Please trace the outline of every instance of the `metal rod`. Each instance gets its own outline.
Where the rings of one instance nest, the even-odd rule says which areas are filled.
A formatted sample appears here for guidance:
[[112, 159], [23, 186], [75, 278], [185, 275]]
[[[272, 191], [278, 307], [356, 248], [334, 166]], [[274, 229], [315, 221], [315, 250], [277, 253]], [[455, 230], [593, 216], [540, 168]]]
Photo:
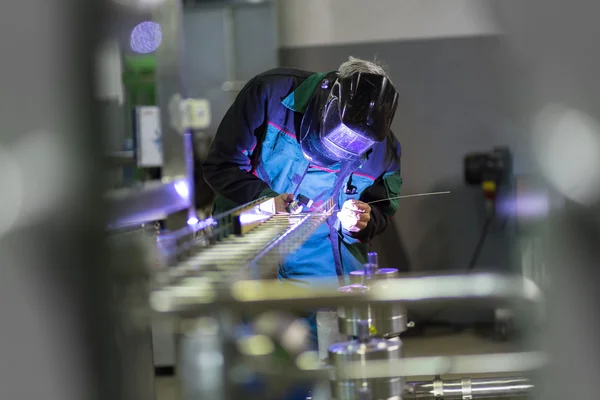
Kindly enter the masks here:
[[349, 361], [342, 365], [337, 367], [335, 371], [336, 379], [342, 380], [365, 379], [392, 378], [400, 376], [405, 377], [435, 375], [451, 375], [505, 373], [524, 372], [537, 370], [548, 365], [548, 357], [546, 353], [538, 351], [522, 352], [487, 354], [420, 357], [406, 358], [394, 360]]
[[439, 276], [397, 279], [388, 281], [386, 290], [373, 291], [363, 294], [338, 292], [334, 280], [323, 279], [314, 281], [310, 287], [302, 287], [286, 284], [278, 280], [264, 281], [239, 281], [226, 288], [218, 289], [209, 284], [197, 287], [184, 284], [180, 285], [166, 286], [152, 294], [151, 299], [156, 311], [192, 316], [202, 312], [205, 308], [214, 308], [217, 304], [224, 307], [235, 307], [247, 309], [279, 309], [333, 307], [352, 305], [362, 302], [379, 303], [397, 302], [415, 309], [424, 309], [441, 306], [456, 306], [473, 305], [474, 301], [481, 306], [519, 304], [520, 306], [541, 304], [543, 297], [540, 290], [531, 280], [518, 276], [508, 276], [497, 274], [468, 274], [467, 275]]
[[479, 399], [527, 397], [531, 396], [534, 385], [528, 378], [516, 378], [493, 378], [475, 379], [467, 378], [452, 380], [438, 380], [426, 382], [407, 382], [403, 399], [407, 400], [414, 399], [435, 399], [442, 398], [446, 400], [461, 399]]
[[372, 204], [385, 201], [399, 199], [415, 197], [432, 196], [439, 195], [448, 194], [452, 193], [449, 191], [443, 191], [439, 192], [432, 192], [415, 194], [392, 197], [377, 200], [366, 203], [368, 204]]
[[[374, 204], [380, 202], [392, 200], [409, 198], [418, 197], [433, 196], [440, 195], [449, 194], [452, 192], [450, 191], [442, 191], [440, 192], [432, 192], [413, 194], [393, 197], [383, 198], [385, 199], [380, 199], [368, 202], [365, 204]], [[334, 210], [339, 212], [339, 209]]]

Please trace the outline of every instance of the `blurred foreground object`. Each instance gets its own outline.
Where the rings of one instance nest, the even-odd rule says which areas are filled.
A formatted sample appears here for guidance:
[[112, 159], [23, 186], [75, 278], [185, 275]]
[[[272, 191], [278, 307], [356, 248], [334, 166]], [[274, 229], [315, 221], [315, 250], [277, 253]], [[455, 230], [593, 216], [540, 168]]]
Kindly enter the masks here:
[[577, 0], [566, 2], [558, 0], [507, 1], [490, 2], [500, 27], [504, 31], [516, 58], [522, 62], [523, 75], [515, 77], [515, 84], [521, 88], [518, 103], [523, 116], [529, 123], [529, 132], [533, 132], [531, 155], [537, 157], [539, 175], [566, 199], [564, 207], [550, 213], [543, 234], [544, 263], [551, 277], [547, 292], [549, 296], [548, 310], [563, 317], [550, 319], [548, 347], [549, 355], [556, 360], [545, 375], [537, 399], [589, 398], [597, 396], [597, 377], [600, 373], [600, 351], [597, 339], [600, 329], [596, 307], [600, 299], [596, 284], [600, 277], [597, 262], [600, 257], [600, 228], [598, 196], [599, 179], [598, 164], [598, 130], [600, 95], [600, 54], [594, 50], [600, 30], [596, 17], [600, 14], [600, 3], [593, 0]]
[[101, 124], [98, 105], [93, 99], [95, 79], [93, 68], [96, 54], [104, 40], [108, 11], [104, 1], [33, 1], [2, 3], [0, 10], [0, 48], [3, 54], [0, 77], [0, 158], [0, 180], [2, 196], [0, 211], [0, 334], [0, 397], [17, 399], [42, 398], [50, 400], [134, 399], [127, 395], [116, 334], [114, 311], [121, 309], [118, 299], [112, 297], [111, 286], [115, 279], [115, 272], [108, 261], [103, 239], [104, 208], [101, 199], [103, 176], [100, 166], [102, 142]]

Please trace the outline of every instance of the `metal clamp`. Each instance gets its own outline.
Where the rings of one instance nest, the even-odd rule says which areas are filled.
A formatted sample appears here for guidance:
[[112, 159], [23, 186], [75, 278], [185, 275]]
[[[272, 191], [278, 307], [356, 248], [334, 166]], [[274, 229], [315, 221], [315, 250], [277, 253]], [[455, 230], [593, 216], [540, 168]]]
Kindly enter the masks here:
[[472, 392], [472, 382], [470, 378], [463, 378], [462, 380], [461, 378], [462, 394], [462, 399], [465, 400], [471, 400], [473, 399]]
[[435, 399], [443, 399], [444, 393], [444, 386], [443, 382], [438, 375], [435, 380], [433, 382], [433, 394]]

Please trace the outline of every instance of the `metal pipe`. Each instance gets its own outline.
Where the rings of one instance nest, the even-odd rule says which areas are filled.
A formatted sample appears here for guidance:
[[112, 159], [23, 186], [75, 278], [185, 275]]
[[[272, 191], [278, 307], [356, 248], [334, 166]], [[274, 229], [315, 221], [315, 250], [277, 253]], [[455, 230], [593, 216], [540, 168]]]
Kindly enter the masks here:
[[414, 399], [438, 399], [442, 398], [446, 400], [459, 399], [479, 399], [527, 397], [531, 396], [534, 386], [530, 380], [526, 378], [493, 378], [475, 379], [467, 378], [452, 380], [437, 380], [426, 382], [411, 382], [406, 384], [405, 393], [403, 399], [407, 400]]
[[470, 274], [472, 275], [439, 276], [390, 280], [387, 284], [386, 290], [372, 291], [365, 293], [347, 293], [339, 292], [337, 287], [317, 284], [310, 287], [301, 287], [283, 283], [277, 280], [269, 281], [239, 281], [226, 288], [217, 288], [208, 283], [198, 288], [182, 285], [166, 286], [152, 294], [151, 301], [155, 311], [190, 316], [201, 315], [203, 309], [214, 308], [216, 304], [225, 307], [252, 309], [271, 309], [336, 307], [370, 302], [374, 304], [395, 303], [403, 304], [414, 309], [425, 309], [442, 305], [449, 306], [473, 305], [475, 301], [479, 306], [500, 305], [539, 305], [543, 300], [543, 296], [535, 284], [526, 278], [506, 276], [495, 274]]

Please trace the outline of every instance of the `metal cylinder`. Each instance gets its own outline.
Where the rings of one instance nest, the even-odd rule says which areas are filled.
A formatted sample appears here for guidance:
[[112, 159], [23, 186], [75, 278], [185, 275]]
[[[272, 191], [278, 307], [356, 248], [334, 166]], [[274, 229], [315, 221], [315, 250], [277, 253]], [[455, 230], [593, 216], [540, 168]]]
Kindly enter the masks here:
[[[361, 306], [341, 307], [338, 310], [338, 322], [340, 333], [352, 337], [360, 337], [359, 332], [359, 324], [366, 322], [369, 327], [369, 332], [371, 336], [382, 337], [388, 338], [397, 336], [407, 329], [407, 314], [405, 308], [400, 305], [394, 304], [386, 304], [374, 306], [366, 304]], [[360, 284], [356, 283], [338, 289], [343, 292], [358, 293], [365, 293], [370, 290], [387, 290], [386, 280], [398, 277], [398, 270], [391, 268], [377, 269], [374, 275], [375, 279], [370, 280], [369, 282]], [[351, 279], [359, 280], [364, 282], [364, 277], [365, 271], [354, 271], [351, 275]]]
[[[374, 271], [373, 276], [374, 280], [391, 279], [395, 279], [399, 277], [399, 273], [398, 269], [392, 268], [379, 268]], [[361, 284], [365, 282], [365, 270], [358, 270], [350, 272], [349, 276], [351, 284]]]
[[372, 252], [368, 253], [368, 263], [375, 266], [375, 268], [378, 268], [378, 254], [375, 252]]
[[411, 382], [406, 384], [405, 391], [403, 397], [404, 400], [417, 399], [437, 399], [442, 398], [446, 400], [459, 399], [476, 399], [521, 398], [531, 396], [534, 386], [529, 379], [523, 378], [494, 378], [476, 379], [464, 378], [457, 380], [438, 380], [426, 382]]
[[366, 341], [353, 341], [332, 345], [329, 349], [329, 357], [336, 379], [331, 382], [332, 396], [333, 400], [400, 400], [404, 389], [403, 378], [399, 377], [389, 378], [359, 379], [346, 380], [338, 374], [339, 369], [349, 362], [361, 362], [389, 360], [399, 360], [402, 355], [402, 343], [398, 341], [390, 341], [373, 338]]

